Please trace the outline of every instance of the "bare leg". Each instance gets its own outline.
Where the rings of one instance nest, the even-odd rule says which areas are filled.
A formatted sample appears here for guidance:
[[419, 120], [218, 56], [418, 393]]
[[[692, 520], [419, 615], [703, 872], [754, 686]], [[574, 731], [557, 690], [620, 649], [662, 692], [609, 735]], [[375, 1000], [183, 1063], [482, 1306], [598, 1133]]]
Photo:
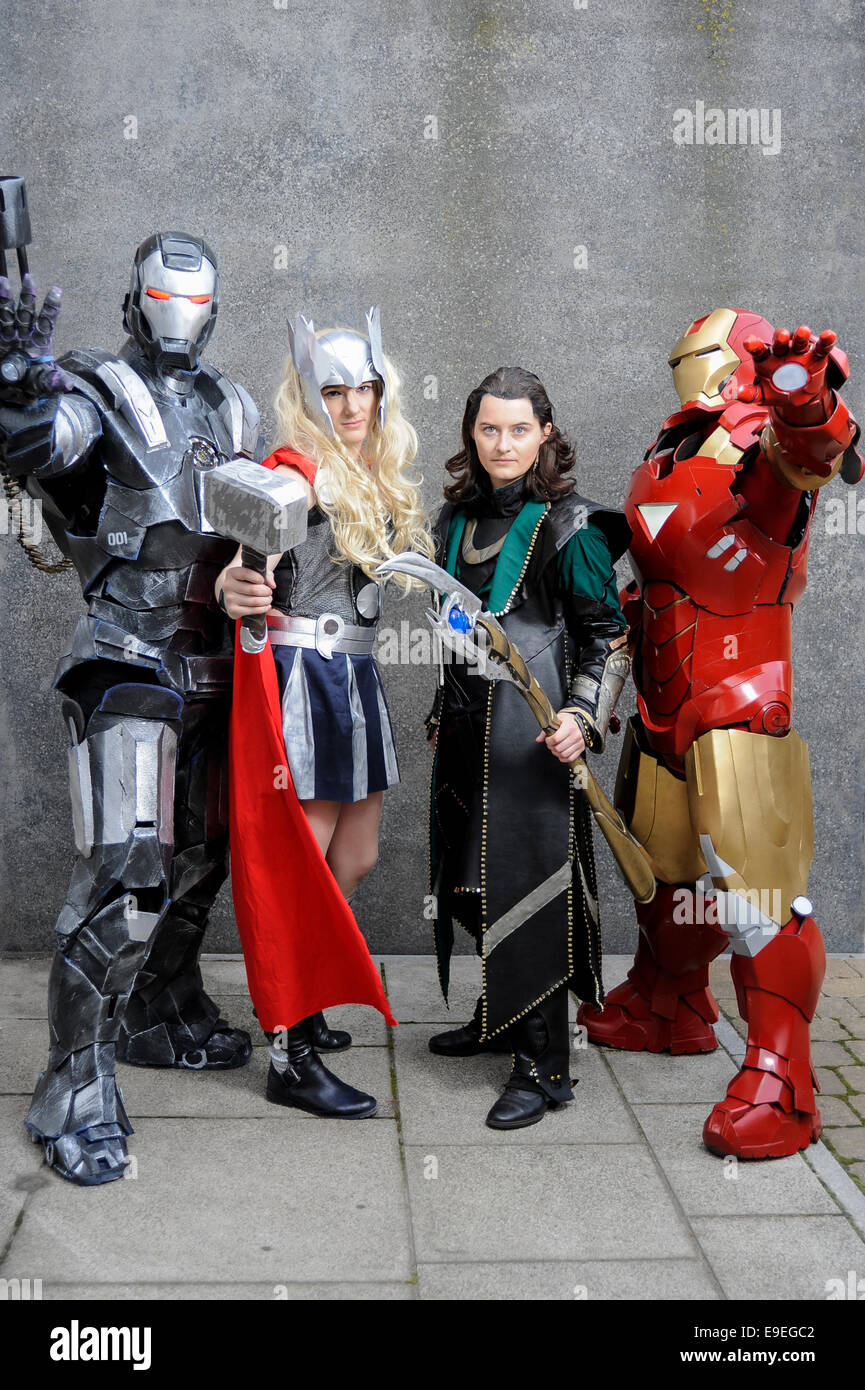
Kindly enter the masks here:
[[343, 803], [322, 800], [304, 800], [300, 803], [323, 855], [326, 859]]
[[327, 861], [341, 889], [347, 898], [351, 897], [361, 880], [374, 868], [378, 858], [379, 828], [383, 804], [384, 792], [375, 792], [360, 802], [340, 804], [338, 819], [326, 855]]

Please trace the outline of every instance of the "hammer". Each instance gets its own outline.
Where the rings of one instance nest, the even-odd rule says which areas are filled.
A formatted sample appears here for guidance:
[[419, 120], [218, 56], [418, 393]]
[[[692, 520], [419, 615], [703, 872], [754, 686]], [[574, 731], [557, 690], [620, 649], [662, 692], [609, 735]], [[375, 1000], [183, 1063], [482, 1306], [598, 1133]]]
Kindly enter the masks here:
[[[306, 486], [301, 479], [275, 473], [248, 459], [237, 458], [203, 472], [200, 479], [204, 524], [217, 534], [239, 543], [242, 548], [242, 565], [265, 575], [268, 555], [296, 548], [306, 537], [308, 503]], [[255, 653], [263, 651], [267, 638], [266, 614], [244, 616], [241, 629], [241, 645], [244, 651]]]

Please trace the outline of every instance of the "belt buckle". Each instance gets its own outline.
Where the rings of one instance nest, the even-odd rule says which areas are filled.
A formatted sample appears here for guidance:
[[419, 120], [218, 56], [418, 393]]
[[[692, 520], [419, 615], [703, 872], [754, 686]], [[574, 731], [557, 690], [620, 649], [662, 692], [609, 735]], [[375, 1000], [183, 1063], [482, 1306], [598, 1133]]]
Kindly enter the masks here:
[[315, 648], [322, 657], [328, 660], [332, 659], [334, 649], [342, 637], [345, 629], [345, 621], [336, 614], [324, 613], [317, 619], [315, 631]]

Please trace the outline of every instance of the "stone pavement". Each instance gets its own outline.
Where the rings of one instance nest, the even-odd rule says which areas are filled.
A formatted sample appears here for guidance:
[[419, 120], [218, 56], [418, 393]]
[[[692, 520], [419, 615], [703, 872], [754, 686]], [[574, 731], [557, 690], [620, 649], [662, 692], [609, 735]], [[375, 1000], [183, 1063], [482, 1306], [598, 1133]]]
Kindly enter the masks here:
[[[828, 1290], [865, 1277], [865, 1197], [861, 1192], [865, 1099], [865, 961], [858, 957], [831, 960], [816, 1029], [828, 1143], [786, 1160], [748, 1164], [722, 1160], [704, 1151], [699, 1133], [711, 1103], [722, 1095], [741, 1049], [727, 961], [716, 962], [712, 976], [723, 1012], [718, 1053], [682, 1059], [577, 1048], [572, 1072], [580, 1078], [572, 1105], [527, 1130], [496, 1134], [484, 1126], [485, 1114], [507, 1072], [507, 1057], [441, 1060], [426, 1050], [429, 1033], [467, 1019], [477, 991], [477, 963], [457, 958], [450, 1016], [442, 1003], [430, 957], [378, 957], [400, 1027], [389, 1034], [379, 1016], [361, 1007], [329, 1011], [330, 1022], [352, 1028], [357, 1046], [333, 1060], [336, 1073], [380, 1097], [378, 1117], [358, 1123], [323, 1121], [265, 1103], [266, 1047], [258, 1046], [248, 1068], [225, 1074], [121, 1069], [122, 1090], [135, 1127], [130, 1179], [95, 1189], [77, 1188], [50, 1174], [20, 1125], [44, 1055], [47, 960], [0, 962], [0, 1279], [41, 1280], [42, 1299], [366, 1299], [825, 1300]], [[240, 960], [205, 961], [205, 981], [229, 1018], [258, 1037]], [[606, 958], [607, 988], [624, 978], [629, 959]]]

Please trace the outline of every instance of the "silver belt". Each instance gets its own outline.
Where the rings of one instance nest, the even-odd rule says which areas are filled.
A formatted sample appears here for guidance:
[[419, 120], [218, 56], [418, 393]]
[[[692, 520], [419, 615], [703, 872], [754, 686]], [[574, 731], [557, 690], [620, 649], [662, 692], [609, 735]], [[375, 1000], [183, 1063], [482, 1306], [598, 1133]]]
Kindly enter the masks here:
[[272, 645], [286, 645], [317, 650], [322, 657], [330, 660], [334, 652], [362, 655], [373, 653], [377, 630], [373, 627], [364, 627], [347, 623], [336, 614], [325, 613], [316, 619], [270, 613], [268, 617], [268, 635]]

